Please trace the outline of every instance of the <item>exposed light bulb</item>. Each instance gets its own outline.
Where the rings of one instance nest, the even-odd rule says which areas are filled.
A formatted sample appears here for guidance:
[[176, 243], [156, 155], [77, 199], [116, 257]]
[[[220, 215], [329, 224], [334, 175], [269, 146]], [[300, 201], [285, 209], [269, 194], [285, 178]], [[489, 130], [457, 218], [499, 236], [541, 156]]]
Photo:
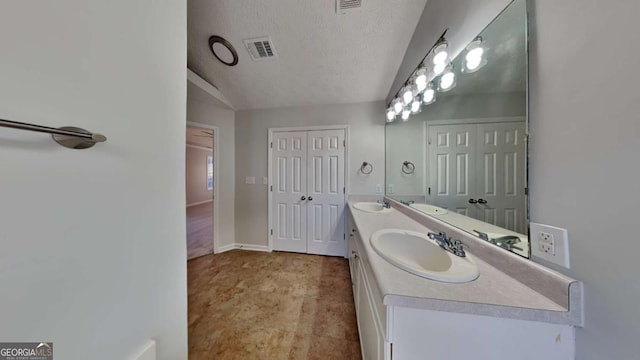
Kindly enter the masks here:
[[482, 47], [483, 41], [481, 37], [477, 37], [476, 39], [469, 44], [466, 48], [467, 52], [465, 56], [465, 67], [462, 69], [463, 71], [472, 72], [480, 68], [486, 63], [483, 58], [484, 52], [484, 48]]
[[409, 87], [405, 87], [402, 93], [402, 96], [404, 104], [407, 105], [413, 100], [413, 92], [411, 88]]
[[402, 111], [402, 115], [401, 116], [403, 121], [407, 121], [410, 115], [410, 110], [405, 109], [405, 110]]
[[449, 71], [442, 75], [442, 76], [440, 80], [440, 88], [444, 91], [451, 89], [454, 83], [455, 79], [455, 75], [453, 72]]
[[441, 74], [446, 68], [446, 64], [444, 63], [440, 63], [442, 64], [436, 64], [434, 67], [434, 75], [437, 76]]
[[419, 112], [420, 108], [420, 101], [417, 99], [415, 99], [411, 104], [411, 111], [412, 113], [416, 113]]
[[393, 108], [391, 108], [391, 107], [387, 109], [386, 117], [388, 122], [392, 122], [395, 119], [396, 113]]
[[481, 47], [476, 47], [468, 52], [465, 57], [466, 61], [471, 61], [477, 59], [481, 59], [483, 55], [484, 51], [485, 50]]
[[403, 106], [402, 102], [400, 99], [396, 99], [394, 102], [393, 108], [396, 114], [398, 114], [402, 112]]
[[466, 62], [466, 66], [468, 70], [475, 70], [481, 65], [482, 61], [482, 56], [484, 52], [483, 48], [479, 47], [476, 47], [468, 52], [465, 57]]
[[434, 64], [440, 64], [445, 63], [447, 58], [448, 54], [446, 51], [442, 51], [440, 52], [434, 56]]
[[434, 52], [433, 63], [434, 65], [445, 64], [447, 63], [448, 55], [447, 49], [448, 45], [445, 41], [435, 47]]
[[435, 90], [432, 88], [428, 88], [423, 94], [423, 101], [425, 104], [429, 104], [433, 102], [435, 98]]
[[427, 84], [427, 71], [425, 68], [421, 68], [416, 71], [415, 75], [414, 82], [418, 91], [421, 91], [425, 89]]

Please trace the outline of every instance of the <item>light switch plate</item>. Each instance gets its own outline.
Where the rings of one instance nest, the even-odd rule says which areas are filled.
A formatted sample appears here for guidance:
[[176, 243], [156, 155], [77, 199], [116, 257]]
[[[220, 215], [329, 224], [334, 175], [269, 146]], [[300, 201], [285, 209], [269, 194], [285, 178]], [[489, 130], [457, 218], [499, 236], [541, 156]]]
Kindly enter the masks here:
[[268, 177], [263, 177], [263, 185], [268, 185]]
[[394, 186], [393, 184], [389, 184], [388, 187], [388, 192], [389, 194], [393, 194], [394, 192]]
[[255, 184], [256, 178], [254, 177], [246, 177], [245, 179], [245, 183], [248, 184]]
[[537, 223], [530, 223], [530, 236], [532, 255], [534, 257], [542, 259], [570, 269], [570, 264], [568, 240], [568, 232], [566, 229]]
[[383, 190], [384, 188], [382, 184], [377, 184], [376, 187], [376, 194], [383, 194]]

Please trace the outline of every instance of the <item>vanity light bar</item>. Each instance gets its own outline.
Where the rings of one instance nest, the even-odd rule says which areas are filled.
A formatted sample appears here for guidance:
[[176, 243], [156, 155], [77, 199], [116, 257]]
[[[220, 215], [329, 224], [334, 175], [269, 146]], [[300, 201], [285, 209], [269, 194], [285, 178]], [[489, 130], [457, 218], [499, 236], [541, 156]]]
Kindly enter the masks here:
[[[397, 99], [404, 101], [404, 95], [408, 86], [415, 85], [418, 88], [422, 87], [417, 82], [423, 83], [423, 80], [426, 85], [430, 80], [428, 75], [432, 75], [424, 64], [429, 63], [425, 60], [434, 52], [434, 57], [431, 62], [436, 61], [436, 64], [440, 64], [442, 60], [442, 55], [436, 60], [435, 50], [438, 49], [438, 54], [443, 51], [445, 52], [444, 61], [448, 61], [448, 55], [445, 50], [448, 44], [445, 36], [448, 30], [447, 28], [433, 46], [429, 50], [412, 72], [410, 76], [405, 81], [403, 85], [395, 94], [391, 102], [388, 106], [394, 106], [394, 110], [396, 111], [396, 115], [402, 112], [402, 109], [399, 110], [395, 104]], [[405, 104], [410, 104], [412, 101], [406, 101]], [[416, 80], [416, 84], [414, 84], [412, 80]], [[425, 90], [423, 89], [419, 90], [420, 91]], [[445, 67], [446, 63], [444, 63]]]
[[[440, 92], [447, 92], [455, 87], [457, 76], [451, 59], [447, 51], [448, 43], [445, 37], [448, 28], [430, 49], [398, 91], [388, 105], [387, 114], [387, 122], [393, 122], [399, 114], [403, 121], [407, 121], [410, 115], [420, 113], [422, 105], [429, 105], [435, 101], [436, 90]], [[486, 60], [484, 56], [483, 40], [482, 36], [478, 36], [465, 48], [466, 53], [460, 68], [460, 73], [468, 73], [475, 72], [486, 64]], [[433, 80], [439, 77], [435, 84]]]

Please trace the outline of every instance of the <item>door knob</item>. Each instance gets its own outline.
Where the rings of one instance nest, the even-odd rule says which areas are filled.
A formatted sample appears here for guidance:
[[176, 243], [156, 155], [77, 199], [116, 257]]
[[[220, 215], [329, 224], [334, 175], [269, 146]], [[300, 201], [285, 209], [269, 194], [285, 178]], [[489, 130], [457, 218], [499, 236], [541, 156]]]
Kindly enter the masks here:
[[306, 198], [307, 197], [303, 196], [302, 195], [301, 200], [306, 200]]
[[475, 204], [479, 202], [472, 198], [467, 201], [471, 204]]
[[480, 204], [487, 204], [487, 200], [485, 200], [481, 198], [480, 198], [476, 201]]
[[310, 195], [308, 198], [309, 201], [312, 201], [313, 199]]

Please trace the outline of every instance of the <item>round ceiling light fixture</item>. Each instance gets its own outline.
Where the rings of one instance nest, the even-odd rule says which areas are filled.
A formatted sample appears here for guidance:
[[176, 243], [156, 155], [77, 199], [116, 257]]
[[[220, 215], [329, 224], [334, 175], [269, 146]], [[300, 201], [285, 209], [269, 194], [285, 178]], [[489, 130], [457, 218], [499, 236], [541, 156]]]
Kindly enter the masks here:
[[231, 43], [222, 37], [216, 35], [212, 35], [209, 39], [209, 46], [212, 53], [219, 61], [228, 66], [235, 66], [238, 62], [238, 55], [235, 49]]

